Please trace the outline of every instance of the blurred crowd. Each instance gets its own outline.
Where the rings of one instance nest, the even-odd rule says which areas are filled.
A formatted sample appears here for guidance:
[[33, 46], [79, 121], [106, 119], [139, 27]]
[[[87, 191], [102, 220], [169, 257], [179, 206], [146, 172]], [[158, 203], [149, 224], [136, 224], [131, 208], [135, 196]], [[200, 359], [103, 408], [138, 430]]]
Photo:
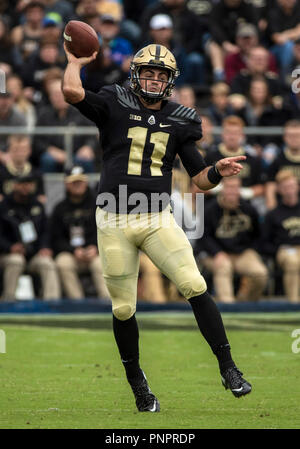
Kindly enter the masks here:
[[[172, 96], [173, 100], [198, 111], [203, 123], [203, 138], [196, 144], [207, 163], [211, 164], [224, 157], [245, 154], [247, 158], [240, 177], [226, 180], [205, 195], [204, 238], [190, 239], [199, 267], [211, 282], [211, 288], [217, 300], [232, 302], [259, 299], [268, 293], [284, 295], [290, 302], [300, 302], [300, 208], [299, 195], [300, 173], [300, 70], [300, 0], [1, 0], [0, 5], [0, 81], [6, 79], [6, 89], [0, 88], [0, 127], [26, 127], [28, 134], [0, 133], [0, 266], [2, 272], [1, 299], [14, 300], [19, 278], [25, 271], [39, 277], [39, 297], [55, 300], [62, 297], [79, 299], [87, 295], [81, 283], [81, 273], [89, 272], [93, 282], [95, 296], [108, 297], [102, 274], [94, 223], [95, 188], [89, 184], [89, 173], [101, 173], [101, 148], [95, 135], [76, 135], [73, 139], [71, 165], [65, 146], [64, 136], [50, 131], [48, 135], [30, 134], [34, 126], [53, 127], [68, 126], [91, 127], [92, 123], [66, 102], [61, 91], [61, 81], [66, 64], [62, 33], [67, 22], [72, 19], [86, 22], [96, 30], [102, 47], [95, 61], [81, 71], [83, 87], [96, 92], [103, 86], [112, 83], [127, 85], [131, 58], [138, 49], [152, 42], [168, 47], [175, 56], [181, 73]], [[172, 284], [165, 279], [147, 257], [141, 253], [139, 289], [139, 298], [160, 303], [175, 300], [184, 300]], [[188, 229], [198, 217], [195, 198], [199, 192], [191, 182], [178, 161], [173, 175], [173, 192]], [[65, 199], [52, 206], [50, 215], [44, 211], [48, 200], [43, 178], [49, 173], [64, 173]], [[245, 133], [245, 127], [255, 127], [260, 131], [267, 127], [274, 127], [271, 133]]]

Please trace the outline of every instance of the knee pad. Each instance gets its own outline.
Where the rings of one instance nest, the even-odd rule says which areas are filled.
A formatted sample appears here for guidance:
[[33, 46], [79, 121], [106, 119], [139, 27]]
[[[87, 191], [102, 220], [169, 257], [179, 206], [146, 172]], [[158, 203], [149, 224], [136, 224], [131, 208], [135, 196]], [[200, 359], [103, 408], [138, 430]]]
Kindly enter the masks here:
[[199, 273], [194, 273], [193, 275], [186, 273], [186, 275], [183, 281], [179, 283], [178, 288], [181, 294], [187, 299], [191, 298], [191, 297], [203, 294], [207, 289], [206, 281], [205, 280], [202, 275], [198, 272]]
[[136, 308], [131, 306], [132, 305], [125, 304], [123, 305], [118, 306], [114, 307], [114, 305], [112, 310], [115, 317], [120, 320], [123, 321], [127, 320], [133, 316], [136, 310]]

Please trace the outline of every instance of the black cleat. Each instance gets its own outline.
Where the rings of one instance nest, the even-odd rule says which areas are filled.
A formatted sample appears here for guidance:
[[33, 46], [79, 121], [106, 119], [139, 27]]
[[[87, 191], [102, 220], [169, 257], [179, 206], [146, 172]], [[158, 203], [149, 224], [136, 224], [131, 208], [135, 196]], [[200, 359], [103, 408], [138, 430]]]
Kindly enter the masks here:
[[221, 375], [222, 383], [225, 389], [230, 389], [234, 396], [238, 398], [251, 392], [252, 388], [250, 383], [249, 383], [244, 379], [242, 377], [243, 373], [241, 372], [235, 366], [225, 370]]
[[160, 412], [160, 405], [158, 400], [155, 396], [151, 391], [148, 385], [145, 375], [143, 371], [143, 379], [137, 383], [129, 383], [135, 396], [137, 409], [141, 412]]

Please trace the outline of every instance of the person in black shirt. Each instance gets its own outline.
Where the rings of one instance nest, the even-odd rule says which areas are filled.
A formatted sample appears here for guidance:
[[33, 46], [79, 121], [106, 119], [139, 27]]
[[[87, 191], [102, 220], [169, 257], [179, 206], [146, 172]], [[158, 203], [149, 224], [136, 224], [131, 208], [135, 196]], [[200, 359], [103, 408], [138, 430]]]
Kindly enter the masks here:
[[[225, 157], [241, 155], [247, 155], [247, 160], [241, 163], [244, 167], [244, 168], [239, 175], [242, 181], [242, 186], [240, 194], [243, 199], [249, 200], [256, 197], [261, 197], [264, 192], [261, 163], [253, 148], [245, 145], [244, 124], [243, 120], [236, 116], [229, 116], [222, 121], [222, 141], [214, 149], [212, 148], [207, 153], [205, 159], [206, 163], [210, 165]], [[221, 184], [211, 191], [212, 194], [218, 194], [221, 188]]]
[[95, 212], [95, 199], [88, 185], [88, 179], [81, 166], [74, 166], [72, 169], [68, 170], [65, 177], [66, 197], [54, 207], [51, 217], [51, 246], [54, 252], [56, 262], [61, 280], [63, 289], [67, 297], [73, 299], [81, 299], [85, 296], [84, 291], [77, 273], [91, 272], [93, 282], [96, 288], [97, 294], [99, 298], [109, 297], [103, 278], [101, 264], [97, 248], [97, 233], [95, 224], [93, 219]]
[[291, 171], [297, 179], [300, 186], [300, 120], [290, 120], [285, 124], [284, 133], [284, 148], [280, 151], [271, 164], [268, 169], [266, 187], [266, 204], [268, 211], [277, 206], [276, 183], [275, 179], [278, 172], [283, 169]]
[[[61, 80], [53, 80], [48, 87], [48, 92], [51, 105], [45, 107], [40, 111], [36, 126], [91, 126], [90, 121], [81, 116], [75, 109], [70, 107], [64, 100], [61, 90]], [[38, 166], [43, 173], [56, 172], [61, 172], [67, 159], [67, 153], [64, 147], [64, 136], [53, 134], [47, 135], [38, 135], [34, 138], [32, 159], [34, 164]], [[93, 172], [95, 155], [94, 150], [96, 146], [96, 141], [94, 136], [74, 136], [73, 141], [74, 150], [73, 159], [74, 163], [83, 166], [86, 172]]]
[[264, 253], [272, 257], [276, 258], [277, 262], [284, 272], [283, 276], [284, 290], [289, 301], [295, 303], [300, 302], [300, 212], [299, 189], [298, 181], [291, 171], [284, 169], [279, 171], [276, 177], [277, 188], [281, 198], [280, 204], [274, 209], [268, 212], [265, 218], [263, 229], [262, 244], [262, 248]]
[[281, 73], [284, 78], [287, 73], [291, 62], [293, 58], [293, 51], [294, 41], [300, 37], [300, 28], [299, 24], [300, 20], [300, 5], [298, 0], [276, 0], [269, 11], [268, 32], [271, 38], [272, 43], [275, 44], [271, 49], [277, 59], [281, 69]]
[[251, 82], [254, 77], [259, 76], [264, 78], [268, 85], [270, 93], [273, 97], [281, 97], [283, 93], [283, 87], [276, 73], [268, 70], [270, 57], [268, 50], [262, 46], [257, 46], [250, 49], [249, 51], [245, 69], [241, 69], [240, 73], [233, 78], [231, 85], [231, 94], [240, 94], [246, 97], [249, 91]]
[[236, 295], [238, 299], [258, 300], [263, 292], [267, 281], [267, 269], [260, 259], [257, 242], [260, 234], [258, 214], [252, 204], [240, 198], [240, 189], [241, 181], [239, 177], [223, 179], [223, 189], [216, 199], [210, 203], [205, 211], [205, 236], [202, 243], [202, 248], [208, 255], [203, 264], [214, 274], [214, 285], [217, 299], [230, 303], [235, 302], [236, 298], [234, 294], [233, 277], [234, 272], [247, 277], [248, 281], [248, 297]]
[[214, 73], [214, 81], [225, 81], [224, 66], [224, 58], [226, 54], [238, 52], [238, 48], [235, 42], [236, 34], [239, 23], [247, 23], [257, 26], [258, 16], [254, 6], [243, 0], [221, 0], [214, 4], [210, 15], [211, 29], [212, 38], [208, 48], [210, 55]]
[[31, 152], [31, 143], [29, 137], [20, 135], [13, 135], [8, 138], [7, 160], [6, 163], [0, 166], [0, 199], [12, 193], [15, 180], [19, 177], [31, 175], [33, 184], [33, 189], [32, 194], [37, 195], [37, 198], [40, 202], [45, 203], [46, 199], [44, 188], [44, 184], [42, 176], [40, 172], [32, 166], [29, 160]]
[[197, 267], [191, 246], [184, 232], [175, 222], [170, 206], [172, 170], [177, 153], [189, 175], [202, 190], [210, 189], [218, 183], [222, 176], [231, 176], [238, 173], [243, 167], [239, 164], [246, 156], [221, 159], [215, 166], [207, 167], [195, 144], [202, 136], [201, 121], [195, 110], [165, 100], [171, 95], [178, 72], [175, 57], [166, 47], [152, 44], [138, 51], [131, 62], [130, 90], [114, 85], [102, 88], [98, 94], [83, 90], [80, 78], [80, 68], [96, 57], [96, 53], [90, 58], [76, 58], [66, 50], [68, 61], [62, 87], [66, 100], [94, 122], [99, 127], [103, 150], [103, 165], [97, 199], [96, 219], [98, 230], [98, 246], [103, 266], [104, 277], [112, 302], [114, 334], [125, 369], [128, 380], [136, 399], [136, 405], [139, 411], [156, 412], [160, 410], [159, 402], [150, 390], [143, 372], [139, 364], [138, 328], [135, 315], [136, 305], [139, 249], [145, 252], [153, 262], [176, 286], [181, 293], [191, 304], [199, 327], [217, 357], [224, 385], [237, 397], [251, 392], [251, 386], [242, 376], [231, 358], [229, 345], [219, 311], [207, 290], [207, 286]]
[[29, 175], [16, 178], [13, 188], [13, 192], [5, 198], [0, 204], [0, 261], [1, 265], [4, 269], [3, 278], [3, 289], [2, 298], [5, 300], [11, 300], [15, 298], [15, 294], [19, 277], [27, 267], [29, 273], [36, 273], [41, 277], [42, 289], [42, 298], [50, 300], [58, 300], [61, 296], [60, 284], [49, 243], [48, 223], [43, 204], [38, 201], [35, 195], [31, 194], [34, 188], [33, 178]]

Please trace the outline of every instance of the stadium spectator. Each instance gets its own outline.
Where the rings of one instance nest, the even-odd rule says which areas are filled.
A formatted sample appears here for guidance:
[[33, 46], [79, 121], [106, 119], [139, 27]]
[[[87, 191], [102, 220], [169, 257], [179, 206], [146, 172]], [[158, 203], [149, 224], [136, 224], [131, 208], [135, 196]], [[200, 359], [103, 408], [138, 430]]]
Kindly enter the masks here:
[[[43, 78], [42, 87], [41, 93], [40, 91], [38, 96], [37, 93], [32, 91], [31, 96], [34, 99], [32, 100], [36, 99], [35, 104], [38, 113], [39, 115], [39, 112], [43, 107], [48, 106], [51, 104], [49, 99], [48, 90], [49, 92], [49, 87], [53, 81], [61, 81], [61, 80], [63, 76], [63, 71], [61, 68], [57, 67], [53, 67], [45, 71]], [[30, 89], [32, 88], [28, 88], [26, 90]]]
[[[108, 14], [117, 17], [120, 23], [120, 36], [130, 41], [136, 52], [136, 50], [140, 43], [141, 37], [141, 30], [138, 21], [134, 21], [131, 17], [127, 16], [125, 9], [124, 11], [125, 6], [123, 0], [122, 2], [111, 0], [98, 0], [97, 4], [97, 8], [98, 12], [101, 16]], [[130, 1], [130, 5], [134, 7], [134, 2]], [[145, 6], [143, 3], [143, 9]]]
[[7, 90], [11, 93], [14, 103], [15, 109], [19, 112], [25, 117], [28, 128], [30, 128], [34, 126], [36, 122], [37, 117], [36, 116], [36, 112], [35, 108], [32, 103], [26, 96], [28, 92], [24, 88], [23, 81], [19, 76], [15, 74], [11, 74], [6, 80], [6, 86]]
[[188, 9], [196, 14], [207, 31], [211, 30], [210, 29], [210, 19], [211, 13], [215, 0], [197, 0], [196, 2], [193, 0], [186, 0], [186, 4]]
[[[77, 126], [91, 126], [90, 121], [82, 117], [75, 109], [65, 102], [61, 89], [61, 80], [53, 80], [48, 87], [48, 92], [51, 105], [44, 107], [41, 111], [37, 122], [37, 126], [66, 126], [70, 125]], [[62, 171], [67, 160], [67, 154], [64, 145], [64, 135], [56, 135], [52, 133], [51, 135], [38, 135], [34, 137], [33, 156], [33, 161], [36, 166], [40, 166], [42, 173]], [[76, 164], [84, 166], [87, 172], [94, 172], [94, 161], [95, 157], [94, 150], [96, 146], [96, 139], [92, 136], [74, 136], [73, 140], [74, 146], [74, 152], [73, 157]]]
[[276, 0], [273, 6], [269, 11], [269, 21], [268, 30], [273, 46], [271, 49], [276, 57], [281, 70], [281, 73], [284, 78], [287, 73], [293, 57], [293, 51], [294, 41], [300, 37], [300, 5], [298, 0]]
[[[6, 90], [6, 93], [0, 92], [0, 127], [18, 126], [25, 127], [27, 124], [25, 116], [21, 112], [17, 111], [14, 105], [14, 101], [12, 93], [8, 90]], [[0, 162], [5, 162], [7, 158], [5, 151], [6, 147], [8, 134], [0, 134]]]
[[[241, 180], [237, 177], [223, 180], [223, 188], [217, 199], [209, 203], [205, 212], [205, 237], [202, 242], [202, 246], [209, 256], [203, 260], [204, 265], [213, 273], [214, 288], [217, 299], [231, 304], [237, 300], [258, 300], [263, 293], [267, 280], [267, 270], [257, 251], [257, 244], [260, 234], [258, 213], [250, 203], [242, 199], [240, 195]], [[248, 279], [248, 286], [247, 297], [243, 290], [235, 296], [234, 292], [233, 277], [234, 272]]]
[[[247, 126], [267, 127], [268, 126], [283, 126], [285, 122], [291, 119], [291, 111], [282, 101], [278, 101], [278, 97], [272, 97], [269, 90], [269, 86], [265, 78], [261, 75], [257, 75], [252, 78], [249, 87], [249, 91], [245, 100], [241, 105], [239, 109], [235, 108], [235, 114], [240, 116], [245, 122]], [[260, 155], [264, 146], [271, 143], [277, 145], [281, 145], [282, 141], [281, 136], [271, 135], [264, 136], [248, 136], [248, 143], [254, 145]]]
[[120, 67], [125, 74], [129, 74], [130, 63], [132, 59], [133, 55], [133, 48], [131, 43], [126, 39], [120, 36], [120, 19], [112, 14], [103, 14], [99, 20], [99, 26], [97, 30], [100, 34], [103, 48], [111, 52], [111, 60]]
[[24, 62], [28, 58], [30, 54], [31, 54], [38, 49], [39, 43], [42, 35], [43, 27], [44, 10], [44, 6], [42, 2], [32, 1], [26, 4], [23, 10], [24, 16], [24, 23], [22, 23], [13, 28], [11, 32], [11, 37], [12, 41], [16, 48], [19, 52], [19, 56]]
[[263, 252], [268, 255], [275, 258], [277, 263], [283, 269], [283, 279], [284, 291], [289, 301], [293, 303], [300, 303], [300, 212], [299, 189], [299, 182], [295, 175], [289, 170], [283, 169], [278, 172], [276, 176], [276, 186], [281, 199], [280, 204], [266, 215], [263, 228], [262, 243]]
[[[222, 128], [221, 143], [217, 145], [215, 149], [208, 152], [205, 159], [207, 164], [211, 165], [217, 161], [225, 157], [242, 155], [246, 155], [247, 159], [240, 163], [243, 165], [243, 169], [240, 173], [242, 185], [240, 192], [241, 197], [248, 200], [253, 198], [262, 196], [264, 193], [264, 188], [263, 184], [261, 162], [254, 149], [245, 144], [244, 123], [242, 119], [236, 116], [229, 116], [222, 121]], [[217, 185], [217, 188], [212, 189], [212, 193], [217, 194], [220, 190]]]
[[64, 23], [66, 23], [70, 20], [74, 18], [74, 11], [73, 2], [72, 2], [65, 0], [42, 0], [45, 7], [45, 13], [56, 13], [58, 17], [59, 15]]
[[51, 244], [55, 254], [55, 259], [62, 283], [63, 289], [68, 298], [75, 299], [80, 299], [84, 298], [84, 291], [78, 275], [79, 273], [90, 272], [99, 298], [109, 297], [104, 281], [102, 273], [101, 262], [98, 254], [96, 225], [94, 225], [95, 205], [95, 199], [88, 185], [88, 178], [81, 166], [75, 166], [66, 173], [65, 180], [66, 197], [54, 207], [51, 217]]
[[206, 112], [211, 118], [212, 121], [215, 126], [221, 126], [223, 121], [226, 117], [234, 114], [234, 109], [230, 103], [229, 98], [230, 91], [230, 87], [224, 82], [217, 82], [212, 85], [210, 91], [211, 89], [211, 100]]
[[41, 39], [42, 41], [46, 38], [51, 41], [57, 44], [63, 56], [63, 38], [62, 34], [63, 28], [63, 24], [61, 16], [54, 12], [46, 14], [43, 20], [43, 24], [42, 35]]
[[80, 0], [78, 3], [76, 10], [76, 16], [77, 14], [76, 20], [82, 21], [92, 25], [92, 23], [93, 19], [97, 19], [99, 17], [98, 6], [97, 8], [98, 2], [98, 0]]
[[16, 62], [16, 55], [12, 43], [9, 31], [9, 26], [7, 22], [7, 20], [5, 20], [3, 16], [0, 16], [0, 53], [1, 57], [0, 58], [1, 62], [7, 64], [12, 67], [14, 67]]
[[284, 147], [275, 158], [268, 169], [268, 176], [266, 184], [266, 207], [270, 210], [277, 206], [276, 185], [276, 176], [280, 170], [285, 169], [291, 171], [298, 180], [300, 185], [300, 120], [290, 120], [285, 124], [283, 137], [284, 143]]
[[243, 0], [221, 0], [213, 6], [211, 14], [211, 38], [208, 49], [210, 55], [214, 78], [214, 81], [225, 81], [224, 60], [226, 54], [235, 53], [239, 53], [239, 48], [235, 42], [238, 24], [244, 22], [255, 25], [257, 24], [257, 13], [254, 6]]
[[113, 61], [110, 49], [101, 48], [97, 55], [96, 59], [87, 66], [83, 67], [81, 71], [81, 78], [84, 88], [90, 90], [94, 92], [98, 92], [100, 88], [106, 85], [114, 83], [121, 85], [125, 83], [128, 79], [128, 74], [123, 71], [121, 67], [120, 67]]
[[275, 0], [250, 0], [254, 7], [255, 8], [258, 19], [258, 26], [260, 33], [260, 41], [266, 45], [268, 48], [270, 45], [270, 38], [268, 33], [269, 13], [269, 12], [273, 5], [274, 1]]
[[232, 80], [231, 87], [231, 92], [240, 94], [246, 96], [249, 91], [250, 83], [253, 77], [258, 75], [263, 76], [266, 80], [268, 84], [271, 96], [281, 96], [283, 93], [283, 88], [277, 74], [273, 72], [268, 71], [270, 57], [269, 52], [267, 49], [261, 46], [257, 46], [250, 49], [246, 63], [246, 69], [242, 69], [238, 75]]
[[48, 69], [56, 67], [63, 68], [65, 64], [65, 60], [64, 56], [60, 54], [58, 44], [51, 38], [45, 37], [41, 42], [38, 51], [34, 52], [27, 60], [23, 65], [21, 72], [21, 75], [25, 85], [32, 88], [39, 92], [43, 89], [42, 88], [43, 79]]
[[197, 142], [197, 147], [203, 157], [206, 158], [207, 154], [211, 154], [209, 153], [214, 150], [218, 142], [218, 136], [213, 135], [213, 123], [210, 116], [206, 114], [201, 114], [202, 126], [202, 131], [203, 135], [201, 139]]
[[36, 195], [37, 199], [42, 203], [46, 203], [46, 196], [45, 196], [43, 179], [40, 172], [32, 166], [29, 160], [31, 153], [31, 142], [29, 136], [19, 135], [13, 135], [8, 138], [7, 159], [6, 163], [0, 166], [0, 197], [2, 201], [4, 196], [10, 195], [13, 191], [15, 180], [20, 177], [29, 176], [32, 178], [32, 190], [31, 194]]
[[[147, 45], [151, 43], [162, 45], [171, 50], [175, 57], [180, 71], [180, 75], [176, 83], [177, 87], [181, 86], [187, 81], [187, 77], [191, 79], [187, 82], [189, 82], [195, 83], [199, 74], [201, 78], [203, 74], [199, 71], [197, 76], [197, 65], [196, 67], [191, 64], [191, 67], [188, 68], [187, 60], [187, 56], [185, 51], [183, 47], [175, 41], [174, 37], [173, 28], [173, 22], [169, 15], [163, 14], [157, 14], [151, 18], [149, 25], [149, 41], [144, 44]], [[190, 75], [188, 74], [186, 69], [190, 70]]]
[[176, 83], [177, 87], [185, 84], [202, 85], [206, 82], [205, 75], [206, 71], [204, 58], [200, 53], [192, 52], [188, 54], [180, 43], [176, 38], [174, 32], [174, 26], [171, 17], [165, 14], [156, 14], [150, 19], [149, 26], [149, 35], [150, 39], [146, 44], [152, 43], [162, 45], [171, 50], [175, 57], [180, 71], [180, 75]]
[[197, 110], [198, 109], [197, 104], [197, 100], [195, 90], [192, 86], [188, 85], [184, 85], [177, 88], [176, 87], [176, 92], [177, 98], [173, 101], [176, 101], [186, 107], [188, 107], [193, 108]]
[[[225, 56], [225, 78], [227, 83], [231, 84], [234, 78], [239, 74], [242, 69], [246, 69], [246, 63], [249, 53], [250, 49], [258, 46], [259, 42], [259, 34], [257, 28], [252, 24], [242, 23], [238, 25], [236, 36], [236, 45], [238, 48], [238, 52], [227, 53]], [[271, 72], [277, 73], [277, 69], [276, 62], [275, 58], [271, 52], [269, 52], [269, 62], [267, 70]]]
[[[124, 13], [123, 2], [100, 0], [80, 0], [76, 9], [78, 20], [81, 20], [87, 23], [96, 29], [98, 26], [98, 22], [99, 16], [108, 15], [112, 15], [119, 22], [120, 28], [120, 36], [131, 42], [131, 44], [135, 46], [139, 41], [141, 32], [138, 24], [125, 14]], [[135, 7], [134, 3], [130, 1], [130, 7]], [[134, 12], [137, 13], [138, 9]]]
[[0, 204], [0, 251], [1, 253], [0, 262], [3, 269], [3, 288], [2, 299], [7, 300], [14, 300], [19, 276], [26, 270], [31, 274], [35, 273], [39, 275], [41, 279], [42, 289], [42, 299], [55, 300], [61, 297], [60, 285], [54, 261], [52, 258], [52, 251], [49, 246], [49, 240], [47, 218], [45, 214], [44, 207], [32, 193], [34, 187], [33, 178], [29, 176], [16, 178], [12, 193], [6, 197]]
[[[203, 67], [204, 61], [203, 34], [207, 31], [204, 25], [196, 14], [187, 8], [185, 0], [162, 0], [162, 2], [150, 4], [145, 10], [140, 22], [141, 27], [144, 33], [144, 40], [147, 41], [148, 37], [147, 35], [151, 18], [158, 14], [168, 15], [172, 19], [173, 25], [173, 35], [176, 43], [184, 48], [189, 58], [189, 64], [191, 64]], [[203, 77], [203, 73], [199, 81], [201, 84]]]

